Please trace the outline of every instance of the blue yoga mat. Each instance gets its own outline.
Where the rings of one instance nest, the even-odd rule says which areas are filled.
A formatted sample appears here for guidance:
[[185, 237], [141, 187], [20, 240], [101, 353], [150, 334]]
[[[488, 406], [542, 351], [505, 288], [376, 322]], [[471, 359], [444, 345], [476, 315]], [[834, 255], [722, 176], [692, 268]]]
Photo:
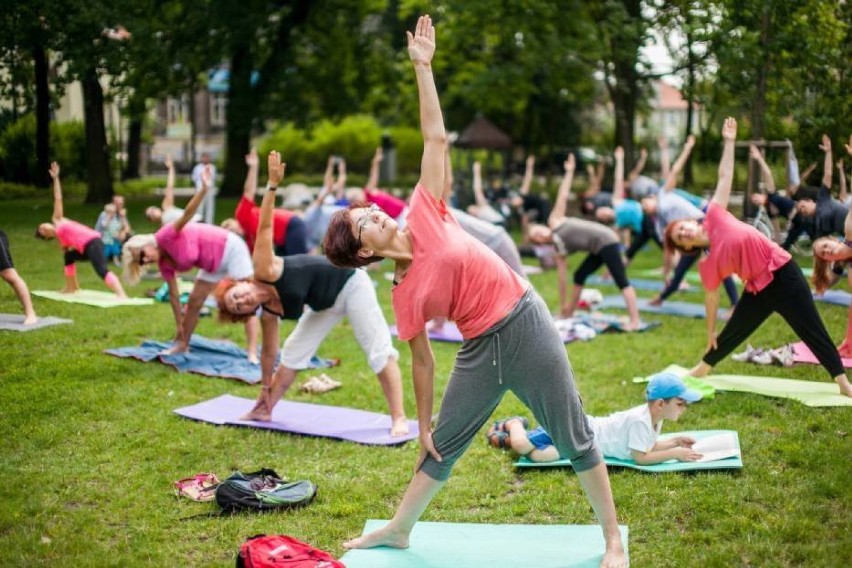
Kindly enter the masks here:
[[[407, 550], [383, 547], [348, 551], [341, 559], [347, 568], [574, 568], [597, 568], [605, 550], [605, 543], [600, 527], [596, 525], [540, 525], [419, 522], [413, 528]], [[388, 520], [367, 520], [362, 535], [386, 526]], [[628, 526], [619, 525], [624, 549], [628, 552]]]
[[[696, 318], [705, 318], [705, 308], [703, 304], [667, 300], [660, 306], [656, 306], [650, 305], [648, 299], [640, 298], [638, 301], [638, 307], [640, 311], [649, 313]], [[595, 307], [600, 309], [611, 308], [616, 308], [625, 309], [625, 302], [623, 296], [607, 296]], [[726, 310], [718, 309], [718, 320], [726, 320], [725, 314]]]
[[[660, 280], [652, 280], [630, 277], [629, 280], [631, 285], [638, 290], [660, 292], [665, 288], [665, 283]], [[609, 279], [605, 279], [597, 275], [593, 275], [586, 280], [586, 285], [606, 285], [615, 286], [614, 280]], [[700, 287], [691, 286], [688, 288], [678, 290], [682, 292], [700, 291]]]
[[[249, 363], [245, 350], [230, 342], [213, 340], [194, 334], [190, 340], [190, 352], [171, 355], [163, 355], [159, 353], [173, 344], [146, 339], [141, 345], [105, 350], [107, 354], [119, 357], [129, 357], [145, 362], [155, 361], [174, 367], [179, 371], [196, 373], [207, 376], [238, 379], [250, 384], [255, 384], [261, 381], [260, 365]], [[308, 368], [327, 368], [337, 365], [337, 361], [313, 357]]]
[[[604, 461], [609, 466], [630, 468], [642, 471], [657, 473], [722, 469], [741, 469], [743, 464], [741, 455], [735, 457], [703, 462], [689, 462], [671, 461], [650, 465], [641, 465], [632, 460], [626, 460], [605, 456]], [[663, 440], [678, 436], [689, 436], [697, 440], [719, 434], [732, 434], [736, 442], [736, 446], [739, 450], [739, 439], [736, 431], [724, 430], [704, 430], [700, 431], [690, 431], [661, 435], [659, 439]], [[525, 468], [566, 467], [571, 465], [570, 460], [564, 459], [552, 462], [535, 462], [522, 455], [514, 464], [516, 468]]]
[[[573, 317], [578, 321], [587, 325], [599, 333], [614, 332], [625, 332], [625, 328], [626, 322], [624, 317], [611, 314], [606, 314], [598, 312], [588, 314], [578, 313]], [[659, 326], [661, 322], [640, 320], [639, 327], [633, 332], [642, 332], [647, 331]]]
[[814, 300], [842, 306], [849, 307], [852, 300], [852, 294], [842, 290], [827, 290], [824, 294], [820, 295], [814, 294]]

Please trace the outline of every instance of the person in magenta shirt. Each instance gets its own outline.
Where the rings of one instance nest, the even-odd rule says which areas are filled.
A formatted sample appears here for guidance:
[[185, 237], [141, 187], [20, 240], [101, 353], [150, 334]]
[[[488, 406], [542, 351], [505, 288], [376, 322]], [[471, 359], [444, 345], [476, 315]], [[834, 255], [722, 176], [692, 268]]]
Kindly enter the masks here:
[[[250, 251], [253, 252], [260, 218], [260, 208], [255, 205], [259, 161], [256, 151], [253, 147], [245, 157], [248, 168], [243, 194], [235, 210], [235, 217], [224, 220], [221, 226], [245, 239]], [[273, 231], [274, 253], [278, 256], [288, 256], [298, 254], [304, 254], [308, 253], [307, 238], [307, 228], [304, 222], [296, 213], [284, 209], [276, 208], [273, 213]]]
[[[703, 222], [688, 220], [675, 221], [666, 226], [665, 237], [666, 246], [680, 250], [683, 254], [704, 254], [698, 265], [705, 292], [708, 344], [703, 360], [690, 371], [691, 376], [704, 376], [720, 361], [744, 341], [774, 312], [778, 312], [811, 350], [838, 385], [842, 394], [852, 397], [852, 390], [840, 357], [819, 315], [808, 285], [800, 269], [788, 253], [753, 227], [738, 220], [727, 211], [734, 170], [734, 149], [737, 125], [733, 118], [727, 118], [722, 129], [723, 149], [717, 186]], [[716, 336], [716, 316], [719, 303], [719, 286], [723, 279], [737, 274], [745, 284], [744, 296], [737, 304], [730, 319], [720, 334]]]
[[[168, 284], [170, 301], [177, 328], [173, 346], [164, 352], [168, 354], [188, 351], [191, 337], [197, 323], [201, 307], [218, 282], [226, 277], [236, 280], [246, 280], [253, 276], [253, 267], [247, 245], [240, 237], [220, 227], [207, 224], [190, 222], [205, 196], [210, 178], [209, 169], [202, 172], [202, 188], [190, 201], [179, 220], [165, 225], [154, 234], [135, 235], [124, 244], [122, 258], [124, 270], [123, 276], [129, 284], [139, 283], [144, 265], [157, 262], [162, 277]], [[200, 268], [184, 314], [181, 308], [177, 274], [195, 268]], [[257, 345], [260, 324], [255, 316], [246, 320], [247, 354], [250, 361], [258, 364]]]
[[[530, 286], [490, 249], [462, 230], [441, 197], [445, 184], [445, 159], [447, 136], [431, 67], [436, 32], [428, 16], [420, 17], [414, 35], [408, 33], [408, 49], [417, 81], [424, 146], [420, 180], [413, 193], [405, 230], [400, 230], [396, 221], [375, 205], [357, 204], [334, 214], [324, 241], [326, 256], [338, 267], [360, 267], [387, 257], [396, 263], [392, 299], [400, 339], [409, 342], [421, 449], [414, 476], [393, 519], [385, 527], [345, 543], [344, 548], [406, 547], [414, 524], [449, 477], [451, 469], [483, 427], [506, 392], [511, 390], [530, 408], [537, 419], [558, 430], [553, 443], [570, 458], [605, 534], [606, 550], [601, 566], [627, 566], [606, 470], [582, 407], [567, 355], [545, 303]], [[425, 326], [428, 320], [442, 316], [455, 321], [465, 340], [456, 358], [434, 431], [432, 425], [435, 363]]]
[[103, 279], [106, 286], [120, 298], [127, 298], [119, 279], [108, 267], [105, 252], [105, 246], [98, 231], [64, 217], [63, 202], [60, 177], [60, 167], [57, 162], [52, 162], [49, 172], [53, 181], [54, 203], [52, 222], [40, 224], [36, 232], [37, 237], [46, 240], [56, 238], [64, 251], [65, 269], [65, 286], [61, 292], [74, 293], [80, 289], [76, 274], [76, 262], [80, 260], [89, 260], [99, 277]]

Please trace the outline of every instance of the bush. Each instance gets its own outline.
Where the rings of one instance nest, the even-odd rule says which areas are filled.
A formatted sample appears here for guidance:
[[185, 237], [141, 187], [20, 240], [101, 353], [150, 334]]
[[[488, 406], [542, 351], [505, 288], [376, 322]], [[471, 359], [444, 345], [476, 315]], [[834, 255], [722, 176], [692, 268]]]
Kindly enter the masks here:
[[312, 162], [308, 165], [311, 169], [318, 170], [324, 169], [329, 155], [340, 155], [346, 158], [347, 169], [356, 172], [367, 172], [376, 147], [381, 143], [381, 128], [378, 123], [373, 117], [366, 115], [354, 115], [345, 118], [337, 124], [330, 121], [322, 121], [312, 129], [310, 145]]
[[[34, 114], [28, 114], [9, 125], [0, 136], [0, 174], [5, 180], [26, 184], [33, 183], [36, 178], [36, 123]], [[60, 162], [63, 179], [82, 180], [86, 179], [86, 166], [85, 129], [82, 122], [50, 123], [50, 160]]]
[[287, 163], [288, 168], [287, 177], [293, 172], [306, 172], [309, 151], [308, 144], [308, 134], [291, 123], [287, 123], [269, 132], [271, 133], [261, 141], [258, 150], [260, 158], [260, 168], [263, 173], [266, 169], [266, 157], [270, 151], [276, 150], [281, 153], [283, 161]]
[[50, 128], [51, 160], [55, 160], [60, 164], [63, 178], [68, 179], [87, 180], [87, 163], [85, 129], [84, 123], [80, 121], [61, 123], [51, 123]]
[[402, 175], [410, 174], [419, 172], [423, 149], [423, 140], [421, 132], [417, 129], [409, 127], [392, 127], [389, 132], [396, 150], [397, 170], [398, 177]]

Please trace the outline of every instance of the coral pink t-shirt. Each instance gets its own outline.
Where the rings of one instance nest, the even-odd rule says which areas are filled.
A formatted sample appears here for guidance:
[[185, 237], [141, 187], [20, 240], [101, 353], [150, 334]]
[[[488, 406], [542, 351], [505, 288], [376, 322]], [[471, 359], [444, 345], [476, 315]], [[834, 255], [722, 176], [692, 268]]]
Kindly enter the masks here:
[[378, 190], [372, 190], [365, 188], [364, 193], [367, 201], [377, 205], [387, 214], [394, 219], [398, 218], [406, 207], [406, 202], [386, 192]]
[[[250, 251], [253, 251], [259, 222], [260, 210], [252, 201], [242, 196], [235, 211], [235, 218], [241, 226], [244, 232], [244, 237], [248, 246]], [[287, 227], [295, 213], [285, 210], [276, 208], [273, 213], [273, 240], [275, 246], [285, 245]]]
[[419, 184], [411, 199], [406, 224], [413, 244], [413, 258], [407, 274], [401, 283], [392, 289], [392, 299], [400, 339], [406, 341], [415, 337], [423, 331], [427, 322], [435, 317], [445, 317], [455, 322], [464, 338], [471, 339], [480, 335], [509, 314], [526, 291], [529, 285], [489, 248], [465, 232], [450, 213], [444, 201], [438, 200]]
[[100, 233], [80, 223], [69, 220], [58, 221], [55, 226], [56, 236], [62, 248], [67, 249], [72, 248], [83, 254], [87, 244], [96, 239], [101, 237]]
[[745, 289], [752, 293], [758, 293], [771, 283], [774, 271], [780, 268], [791, 260], [792, 256], [753, 227], [738, 220], [723, 207], [711, 201], [703, 223], [711, 244], [708, 256], [699, 263], [699, 271], [704, 287], [708, 290], [715, 290], [726, 277], [736, 273], [745, 283]]
[[174, 224], [167, 224], [155, 233], [155, 239], [159, 248], [169, 256], [165, 258], [162, 254], [159, 263], [160, 272], [164, 279], [168, 280], [174, 277], [177, 272], [184, 272], [196, 267], [200, 268], [208, 272], [215, 272], [221, 264], [229, 232], [224, 228], [201, 223], [188, 223], [180, 231], [176, 230]]

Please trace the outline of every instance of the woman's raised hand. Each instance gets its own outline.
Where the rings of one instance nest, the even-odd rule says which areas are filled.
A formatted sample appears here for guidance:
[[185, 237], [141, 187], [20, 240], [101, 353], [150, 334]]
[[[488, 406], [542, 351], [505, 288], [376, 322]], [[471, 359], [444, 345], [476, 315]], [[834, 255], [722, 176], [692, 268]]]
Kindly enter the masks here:
[[268, 157], [268, 165], [269, 187], [277, 187], [283, 178], [286, 167], [286, 164], [281, 161], [280, 153], [276, 151], [271, 151]]
[[731, 117], [727, 117], [724, 122], [721, 133], [724, 141], [735, 141], [737, 133], [737, 122], [735, 118]]
[[430, 15], [424, 15], [418, 19], [414, 33], [406, 31], [408, 42], [408, 50], [411, 61], [416, 64], [430, 64], [435, 51], [435, 31]]

